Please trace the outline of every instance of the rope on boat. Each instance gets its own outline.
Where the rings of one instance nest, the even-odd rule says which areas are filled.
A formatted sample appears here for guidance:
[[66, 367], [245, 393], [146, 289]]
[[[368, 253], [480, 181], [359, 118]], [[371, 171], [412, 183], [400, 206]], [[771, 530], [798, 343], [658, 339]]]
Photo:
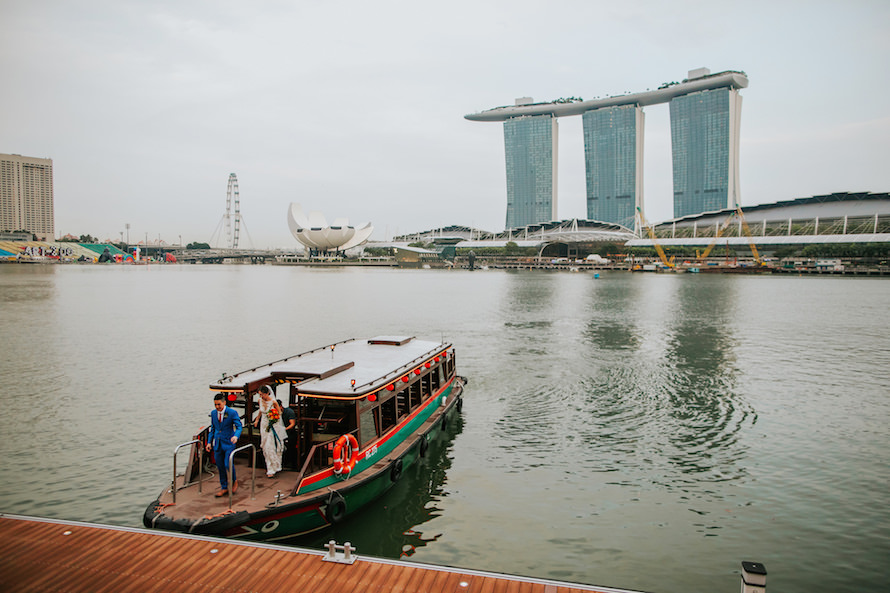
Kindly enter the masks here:
[[[232, 509], [228, 509], [222, 512], [212, 515], [205, 515], [202, 519], [209, 521], [229, 514], [233, 514], [236, 512]], [[201, 519], [197, 520], [200, 521]]]

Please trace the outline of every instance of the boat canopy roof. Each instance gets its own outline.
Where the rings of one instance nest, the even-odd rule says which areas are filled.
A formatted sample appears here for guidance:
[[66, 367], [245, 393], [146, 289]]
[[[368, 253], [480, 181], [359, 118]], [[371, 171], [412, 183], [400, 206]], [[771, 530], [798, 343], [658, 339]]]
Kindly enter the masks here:
[[210, 385], [210, 389], [217, 391], [251, 393], [263, 385], [274, 383], [296, 383], [302, 395], [342, 399], [357, 399], [382, 388], [420, 367], [431, 358], [444, 355], [452, 344], [419, 340], [409, 336], [379, 336], [371, 339], [353, 339], [333, 344], [231, 375], [224, 375], [222, 379]]

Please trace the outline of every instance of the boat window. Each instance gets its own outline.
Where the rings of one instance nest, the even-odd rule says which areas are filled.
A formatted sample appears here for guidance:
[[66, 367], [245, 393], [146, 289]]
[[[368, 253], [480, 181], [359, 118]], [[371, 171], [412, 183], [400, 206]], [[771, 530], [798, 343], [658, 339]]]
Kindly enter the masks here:
[[433, 393], [439, 389], [441, 384], [442, 366], [437, 364], [430, 373], [431, 381], [431, 390]]
[[396, 397], [392, 397], [381, 404], [379, 408], [380, 412], [381, 434], [393, 427], [396, 423]]
[[409, 387], [398, 392], [396, 396], [398, 417], [400, 419], [406, 415], [409, 411], [410, 402], [409, 398], [411, 390], [415, 388], [416, 381], [409, 386]]
[[338, 437], [354, 430], [356, 421], [354, 407], [351, 402], [343, 402], [311, 398], [306, 398], [309, 400], [304, 410], [306, 415], [302, 421], [308, 425], [313, 443], [325, 442]]
[[377, 427], [379, 423], [379, 408], [374, 407], [364, 410], [360, 415], [360, 429], [359, 440], [360, 447], [365, 447], [378, 436]]
[[409, 392], [410, 408], [413, 409], [417, 407], [421, 403], [422, 399], [422, 390], [423, 380], [421, 379], [412, 383], [409, 388]]
[[433, 372], [429, 371], [424, 374], [421, 380], [422, 385], [422, 389], [423, 399], [427, 399], [431, 396], [433, 392], [432, 385], [432, 378]]

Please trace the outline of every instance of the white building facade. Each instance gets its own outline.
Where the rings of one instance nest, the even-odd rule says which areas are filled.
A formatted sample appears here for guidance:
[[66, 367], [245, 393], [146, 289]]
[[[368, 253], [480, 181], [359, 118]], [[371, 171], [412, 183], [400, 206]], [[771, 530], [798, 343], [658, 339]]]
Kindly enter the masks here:
[[0, 231], [17, 231], [24, 230], [34, 234], [40, 241], [55, 240], [54, 222], [53, 167], [52, 160], [11, 154], [0, 154]]

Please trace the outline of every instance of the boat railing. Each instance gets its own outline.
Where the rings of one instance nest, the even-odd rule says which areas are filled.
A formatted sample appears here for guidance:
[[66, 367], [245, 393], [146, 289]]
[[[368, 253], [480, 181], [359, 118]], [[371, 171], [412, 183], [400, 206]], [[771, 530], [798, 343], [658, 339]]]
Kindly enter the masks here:
[[306, 461], [303, 462], [303, 466], [300, 470], [300, 475], [297, 476], [297, 482], [290, 494], [292, 496], [296, 496], [300, 490], [300, 486], [303, 482], [303, 476], [305, 476], [310, 464], [315, 456], [315, 451], [323, 444], [328, 444], [326, 443], [318, 443], [309, 448], [309, 453], [306, 457]]
[[[290, 494], [291, 497], [296, 496], [299, 492], [302, 481], [305, 476], [312, 466], [313, 461], [316, 459], [316, 454], [332, 443], [339, 439], [341, 435], [338, 435], [326, 441], [313, 444], [308, 453], [298, 476], [294, 487]], [[324, 463], [318, 462], [317, 467], [323, 467]], [[355, 429], [348, 434], [356, 433], [358, 429]]]
[[[182, 447], [203, 443], [201, 439], [196, 439], [179, 445], [175, 449], [173, 455], [173, 478], [171, 490], [172, 494], [172, 501], [175, 505], [176, 499], [176, 493], [178, 489], [176, 485], [177, 471], [177, 454]], [[203, 454], [203, 448], [197, 446], [198, 454], [198, 463], [199, 467], [198, 474], [198, 493], [202, 492]], [[185, 474], [182, 488], [189, 484], [189, 476]], [[187, 468], [186, 474], [189, 473]]]
[[251, 467], [252, 471], [251, 484], [251, 499], [255, 499], [256, 447], [252, 444], [247, 444], [230, 452], [227, 467], [227, 484], [229, 484], [228, 492], [229, 502], [229, 508], [231, 511], [232, 505], [234, 480], [233, 482], [232, 472], [235, 454], [243, 450], [250, 448], [252, 451], [252, 460]]

